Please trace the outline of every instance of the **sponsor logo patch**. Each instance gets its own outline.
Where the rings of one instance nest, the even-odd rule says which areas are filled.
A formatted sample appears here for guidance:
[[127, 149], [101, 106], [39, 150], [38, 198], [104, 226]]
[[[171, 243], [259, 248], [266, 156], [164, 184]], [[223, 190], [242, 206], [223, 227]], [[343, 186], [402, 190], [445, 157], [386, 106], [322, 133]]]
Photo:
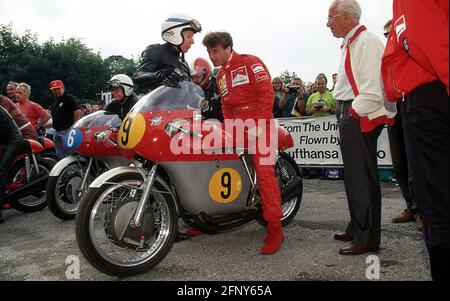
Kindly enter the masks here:
[[219, 79], [218, 83], [220, 91], [222, 94], [222, 96], [224, 96], [228, 94], [228, 92], [226, 80], [226, 75], [225, 75], [220, 79]]
[[251, 66], [252, 69], [255, 75], [256, 81], [259, 82], [260, 82], [264, 80], [268, 80], [269, 78], [267, 71], [266, 71], [262, 65], [263, 64], [258, 63]]
[[251, 66], [254, 73], [255, 74], [259, 73], [260, 72], [265, 72], [265, 70], [263, 66], [261, 65], [263, 64], [256, 64]]
[[246, 66], [244, 66], [232, 71], [231, 70], [232, 82], [232, 87], [235, 87], [243, 85], [250, 83], [250, 82]]
[[265, 72], [261, 72], [257, 74], [255, 74], [255, 75], [257, 82], [262, 82], [260, 81], [268, 80], [269, 78], [267, 73]]
[[400, 36], [406, 31], [407, 27], [406, 21], [404, 15], [402, 15], [395, 23], [395, 29], [397, 40], [398, 43], [400, 40]]

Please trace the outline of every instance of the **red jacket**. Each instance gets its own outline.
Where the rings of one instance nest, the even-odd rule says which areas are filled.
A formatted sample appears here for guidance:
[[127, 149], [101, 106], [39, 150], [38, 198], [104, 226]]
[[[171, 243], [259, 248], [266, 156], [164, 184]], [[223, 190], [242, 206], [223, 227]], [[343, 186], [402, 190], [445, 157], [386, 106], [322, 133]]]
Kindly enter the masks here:
[[393, 0], [393, 21], [382, 62], [382, 75], [387, 98], [391, 101], [398, 101], [417, 87], [438, 80], [445, 84], [448, 92], [449, 88], [449, 0]]
[[241, 55], [233, 51], [230, 61], [223, 65], [217, 76], [217, 83], [221, 96], [224, 119], [234, 119], [242, 112], [251, 112], [253, 119], [269, 119], [273, 118], [272, 111], [274, 99], [274, 93], [270, 75], [264, 63], [257, 57], [250, 55]]

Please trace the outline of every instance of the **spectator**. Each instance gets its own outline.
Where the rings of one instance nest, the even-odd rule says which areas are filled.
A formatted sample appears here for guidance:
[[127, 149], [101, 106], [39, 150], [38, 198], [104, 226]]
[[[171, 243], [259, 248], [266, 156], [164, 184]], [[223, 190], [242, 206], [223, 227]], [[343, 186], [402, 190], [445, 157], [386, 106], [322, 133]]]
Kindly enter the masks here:
[[16, 101], [16, 96], [15, 96], [17, 85], [18, 87], [18, 83], [13, 81], [9, 81], [6, 87], [6, 95], [11, 101], [15, 103]]
[[90, 112], [93, 113], [99, 111], [99, 106], [96, 104], [95, 104], [91, 106], [91, 108]]
[[[406, 223], [415, 221], [417, 231], [422, 231], [422, 220], [420, 217], [413, 191], [411, 175], [409, 174], [409, 170], [405, 143], [404, 130], [402, 119], [402, 106], [400, 101], [396, 104], [397, 110], [397, 114], [394, 118], [395, 124], [388, 128], [388, 132], [389, 142], [395, 178], [399, 186], [406, 203], [406, 209], [400, 214], [392, 219], [392, 223]], [[384, 27], [384, 34], [386, 38], [390, 31], [392, 20], [389, 20]]]
[[280, 118], [282, 117], [282, 113], [279, 107], [279, 103], [284, 94], [284, 85], [282, 80], [281, 77], [276, 77], [272, 79], [272, 84], [274, 91], [275, 96], [274, 100], [274, 103], [272, 113], [273, 111], [274, 118]]
[[334, 114], [336, 107], [336, 101], [331, 93], [326, 89], [327, 81], [326, 77], [318, 76], [316, 80], [316, 85], [318, 89], [318, 92], [311, 95], [308, 99], [306, 106], [306, 113], [315, 117], [320, 116], [325, 116], [329, 115]]
[[38, 130], [43, 128], [43, 127], [51, 117], [49, 113], [38, 104], [34, 102], [29, 99], [31, 92], [31, 88], [28, 84], [24, 83], [20, 83], [16, 89], [16, 93], [17, 107], [20, 111], [24, 113], [33, 126]]
[[17, 107], [10, 99], [4, 96], [0, 95], [0, 104], [11, 116], [14, 120], [21, 133], [23, 138], [26, 139], [37, 140], [37, 132], [35, 127], [31, 123], [25, 115]]
[[281, 117], [285, 118], [288, 117], [292, 117], [291, 113], [293, 109], [296, 102], [297, 94], [298, 89], [300, 89], [302, 85], [302, 80], [298, 77], [294, 77], [296, 78], [293, 78], [290, 85], [286, 85], [284, 92], [284, 94], [281, 98], [279, 103], [279, 107], [281, 111]]
[[86, 116], [90, 114], [91, 113], [90, 110], [89, 111], [86, 105], [87, 104], [82, 104], [80, 105], [81, 113], [81, 118]]
[[423, 233], [430, 260], [432, 279], [445, 285], [449, 279], [449, 115], [449, 0], [422, 1], [416, 0], [393, 0], [393, 26], [390, 30], [382, 64], [382, 74], [386, 95], [389, 100], [401, 102], [406, 148], [414, 194], [423, 223]]
[[308, 99], [308, 95], [305, 93], [305, 89], [303, 83], [300, 88], [297, 90], [295, 103], [291, 112], [291, 116], [300, 117], [300, 116], [304, 116], [306, 115], [305, 111], [306, 101]]
[[55, 101], [51, 108], [51, 112], [53, 128], [55, 129], [54, 138], [56, 153], [61, 159], [69, 155], [64, 147], [64, 140], [67, 132], [74, 123], [80, 119], [81, 115], [81, 110], [76, 101], [74, 96], [66, 92], [63, 82], [60, 80], [54, 80], [50, 82], [50, 89], [55, 96]]
[[334, 90], [337, 79], [337, 73], [334, 73], [332, 76], [332, 87], [330, 91], [333, 92]]
[[344, 38], [343, 43], [341, 64], [338, 70], [338, 78], [333, 95], [339, 104], [336, 110], [340, 136], [340, 145], [344, 166], [344, 183], [350, 210], [350, 221], [344, 234], [337, 234], [333, 237], [338, 240], [352, 242], [350, 246], [339, 250], [340, 255], [356, 255], [379, 250], [381, 235], [381, 192], [377, 166], [377, 140], [386, 122], [390, 122], [395, 113], [387, 111], [382, 87], [380, 69], [383, 45], [379, 38], [366, 30], [365, 26], [359, 24], [362, 9], [356, 0], [334, 0], [330, 6], [327, 25], [335, 38]]
[[[325, 79], [325, 90], [329, 91], [327, 87], [328, 80], [326, 75], [323, 73], [319, 73], [316, 77], [316, 78], [315, 82], [317, 86], [317, 79], [321, 78]], [[319, 91], [319, 88], [318, 89]]]

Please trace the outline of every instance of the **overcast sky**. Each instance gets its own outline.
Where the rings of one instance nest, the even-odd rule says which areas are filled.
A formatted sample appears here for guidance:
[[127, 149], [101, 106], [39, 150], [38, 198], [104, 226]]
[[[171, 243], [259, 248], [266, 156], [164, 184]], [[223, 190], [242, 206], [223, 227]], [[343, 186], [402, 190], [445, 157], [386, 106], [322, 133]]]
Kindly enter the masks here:
[[[79, 37], [88, 47], [101, 54], [105, 58], [111, 55], [122, 55], [126, 57], [138, 57], [147, 45], [162, 42], [160, 35], [161, 24], [170, 13], [179, 12], [191, 15], [202, 24], [203, 32], [196, 35], [196, 42], [186, 56], [188, 62], [199, 56], [207, 58], [207, 53], [201, 42], [204, 34], [210, 31], [224, 30], [229, 32], [234, 40], [234, 48], [237, 52], [253, 54], [261, 58], [266, 64], [273, 76], [278, 76], [285, 70], [294, 71], [305, 81], [313, 80], [320, 71], [330, 76], [336, 71], [339, 63], [341, 40], [334, 38], [326, 25], [329, 5], [333, 0], [231, 0], [225, 1], [189, 0], [89, 0], [0, 0], [0, 24], [12, 23], [13, 27], [20, 35], [28, 29], [38, 34], [38, 39], [42, 42], [52, 37], [59, 42], [62, 38]], [[385, 22], [392, 17], [392, 0], [359, 0], [363, 11], [361, 23], [384, 40], [382, 33]]]

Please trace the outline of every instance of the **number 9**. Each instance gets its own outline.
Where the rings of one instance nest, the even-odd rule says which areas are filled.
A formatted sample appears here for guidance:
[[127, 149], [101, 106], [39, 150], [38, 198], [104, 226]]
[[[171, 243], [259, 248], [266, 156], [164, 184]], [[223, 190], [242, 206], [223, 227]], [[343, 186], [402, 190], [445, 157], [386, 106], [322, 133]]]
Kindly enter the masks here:
[[133, 120], [131, 117], [127, 117], [125, 121], [124, 122], [122, 129], [123, 134], [121, 138], [121, 141], [122, 145], [126, 146], [128, 144], [129, 140], [129, 136], [131, 127]]

